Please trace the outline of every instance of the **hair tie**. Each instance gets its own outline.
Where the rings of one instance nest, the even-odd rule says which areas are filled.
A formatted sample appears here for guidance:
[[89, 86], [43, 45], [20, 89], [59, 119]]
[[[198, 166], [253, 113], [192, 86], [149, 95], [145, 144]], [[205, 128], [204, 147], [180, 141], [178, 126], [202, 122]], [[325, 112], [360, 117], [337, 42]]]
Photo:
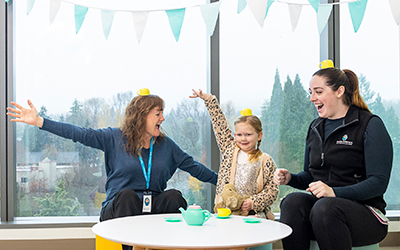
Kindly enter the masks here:
[[334, 68], [334, 64], [332, 60], [329, 59], [325, 60], [321, 62], [320, 61], [319, 68], [324, 69], [330, 68]]
[[143, 88], [137, 91], [137, 93], [138, 95], [143, 96], [148, 96], [150, 94], [149, 89], [145, 88]]
[[243, 116], [252, 116], [252, 110], [247, 108], [248, 109], [244, 109], [240, 111], [240, 114]]

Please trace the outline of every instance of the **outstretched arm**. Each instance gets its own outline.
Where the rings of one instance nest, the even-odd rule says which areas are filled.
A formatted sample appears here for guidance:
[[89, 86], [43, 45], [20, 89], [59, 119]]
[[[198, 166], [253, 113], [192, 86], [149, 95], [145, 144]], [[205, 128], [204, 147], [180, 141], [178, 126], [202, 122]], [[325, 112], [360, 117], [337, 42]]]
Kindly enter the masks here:
[[33, 125], [39, 127], [40, 129], [43, 125], [44, 119], [40, 117], [35, 107], [30, 100], [27, 101], [30, 108], [31, 109], [27, 109], [18, 104], [14, 102], [11, 102], [12, 105], [16, 107], [16, 108], [7, 107], [7, 110], [11, 112], [7, 112], [7, 116], [8, 115], [17, 119], [11, 119], [12, 122], [20, 122], [25, 123], [29, 125]]

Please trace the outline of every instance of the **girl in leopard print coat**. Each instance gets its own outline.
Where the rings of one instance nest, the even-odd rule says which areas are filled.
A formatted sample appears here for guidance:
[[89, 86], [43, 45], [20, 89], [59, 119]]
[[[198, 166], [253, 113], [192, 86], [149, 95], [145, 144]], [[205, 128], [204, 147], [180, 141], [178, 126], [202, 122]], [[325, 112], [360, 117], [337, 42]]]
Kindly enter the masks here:
[[270, 207], [276, 199], [278, 195], [278, 189], [277, 185], [273, 183], [273, 176], [276, 166], [271, 156], [262, 152], [259, 148], [263, 134], [262, 131], [261, 121], [256, 116], [250, 115], [246, 115], [239, 117], [235, 124], [235, 132], [233, 136], [225, 117], [221, 109], [215, 96], [198, 91], [193, 90], [193, 95], [189, 98], [195, 98], [199, 97], [204, 100], [212, 122], [215, 136], [217, 140], [221, 155], [221, 165], [219, 171], [215, 201], [216, 204], [221, 201], [220, 195], [226, 183], [233, 183], [240, 195], [247, 198], [243, 203], [241, 207], [242, 212], [247, 212], [251, 215], [255, 215], [270, 219], [274, 219], [274, 215], [270, 212]]

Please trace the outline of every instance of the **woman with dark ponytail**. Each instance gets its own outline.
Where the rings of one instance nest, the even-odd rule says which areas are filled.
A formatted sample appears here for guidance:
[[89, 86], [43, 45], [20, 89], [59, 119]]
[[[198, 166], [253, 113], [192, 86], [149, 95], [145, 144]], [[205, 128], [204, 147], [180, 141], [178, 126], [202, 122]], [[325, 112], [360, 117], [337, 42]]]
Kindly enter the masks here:
[[372, 114], [360, 94], [357, 75], [352, 70], [340, 70], [332, 66], [315, 72], [310, 82], [310, 100], [316, 107], [319, 117], [312, 122], [307, 133], [304, 163], [304, 170], [297, 174], [290, 173], [285, 169], [276, 169], [274, 176], [274, 182], [278, 185], [289, 185], [309, 192], [295, 192], [288, 195], [281, 201], [281, 221], [292, 227], [293, 233], [283, 240], [283, 249], [310, 250], [310, 240], [316, 240], [321, 250], [349, 250], [354, 247], [376, 244], [385, 238], [388, 228], [388, 221], [384, 215], [386, 204], [383, 197], [388, 185], [392, 167], [393, 153], [392, 141], [381, 119], [377, 116]]

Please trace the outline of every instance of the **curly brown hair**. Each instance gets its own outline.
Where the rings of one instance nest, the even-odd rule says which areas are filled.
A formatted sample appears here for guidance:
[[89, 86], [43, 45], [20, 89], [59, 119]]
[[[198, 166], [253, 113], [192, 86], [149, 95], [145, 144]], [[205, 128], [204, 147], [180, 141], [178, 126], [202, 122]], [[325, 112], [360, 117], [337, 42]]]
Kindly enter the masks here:
[[[145, 144], [144, 137], [146, 126], [146, 120], [148, 115], [153, 108], [158, 108], [162, 111], [164, 108], [164, 100], [156, 95], [149, 95], [145, 96], [137, 96], [133, 98], [126, 108], [122, 123], [121, 129], [122, 133], [127, 139], [126, 145], [126, 151], [133, 155], [133, 156], [137, 156], [141, 154], [141, 150]], [[165, 134], [160, 131], [160, 135], [156, 141], [160, 138], [164, 138]]]

